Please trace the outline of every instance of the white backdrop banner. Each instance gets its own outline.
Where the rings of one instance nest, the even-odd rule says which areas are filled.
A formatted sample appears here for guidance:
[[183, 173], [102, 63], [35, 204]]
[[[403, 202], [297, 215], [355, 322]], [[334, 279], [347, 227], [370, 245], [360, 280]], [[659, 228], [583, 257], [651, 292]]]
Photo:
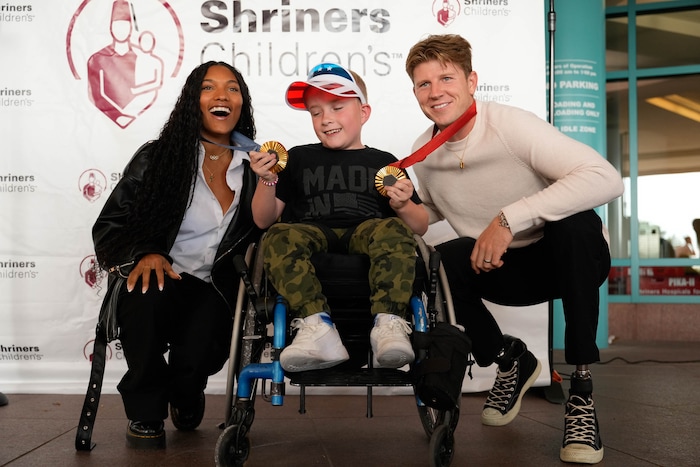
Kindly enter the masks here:
[[[309, 69], [321, 61], [339, 62], [364, 76], [373, 113], [364, 130], [363, 143], [407, 157], [414, 138], [430, 124], [415, 102], [403, 63], [411, 45], [430, 33], [458, 33], [473, 45], [473, 65], [479, 76], [478, 98], [524, 107], [546, 118], [544, 5], [540, 0], [251, 0], [25, 0], [0, 3], [0, 213], [0, 391], [11, 393], [83, 393], [87, 386], [97, 314], [106, 289], [106, 274], [96, 266], [90, 230], [103, 204], [135, 150], [146, 141], [157, 137], [190, 70], [206, 60], [229, 61], [243, 73], [253, 98], [259, 141], [278, 140], [288, 147], [316, 140], [307, 114], [287, 108], [283, 93], [293, 80], [304, 79]], [[109, 344], [103, 392], [112, 394], [126, 367], [118, 340]], [[208, 392], [221, 393], [226, 389], [224, 373], [211, 378]], [[125, 19], [132, 23], [131, 33], [111, 27], [112, 18]]]

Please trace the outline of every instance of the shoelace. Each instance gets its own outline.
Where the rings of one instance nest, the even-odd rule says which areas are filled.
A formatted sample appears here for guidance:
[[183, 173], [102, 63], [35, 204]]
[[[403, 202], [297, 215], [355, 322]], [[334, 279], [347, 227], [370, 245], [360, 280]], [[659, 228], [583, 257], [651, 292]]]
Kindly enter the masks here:
[[303, 318], [294, 318], [289, 326], [293, 329], [298, 329], [297, 333], [295, 337], [295, 341], [298, 342], [311, 338], [315, 330], [324, 323], [313, 324], [309, 324], [305, 322]]
[[508, 403], [511, 399], [516, 387], [517, 382], [518, 368], [517, 359], [512, 368], [507, 372], [498, 371], [496, 380], [484, 406], [489, 407], [504, 413], [507, 407]]
[[565, 444], [576, 443], [580, 443], [595, 446], [596, 442], [596, 428], [593, 403], [593, 399], [585, 399], [579, 396], [573, 395], [567, 403], [567, 412], [565, 416]]
[[406, 320], [399, 318], [393, 318], [378, 327], [377, 333], [382, 336], [389, 334], [411, 334], [412, 330], [411, 327]]

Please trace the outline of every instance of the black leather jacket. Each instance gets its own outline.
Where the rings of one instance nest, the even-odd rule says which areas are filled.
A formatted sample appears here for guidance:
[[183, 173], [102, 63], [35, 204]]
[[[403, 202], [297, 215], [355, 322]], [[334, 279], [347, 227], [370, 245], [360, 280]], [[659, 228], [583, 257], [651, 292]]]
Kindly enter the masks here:
[[[252, 218], [251, 203], [258, 177], [252, 170], [248, 161], [243, 160], [244, 172], [240, 203], [228, 228], [219, 245], [211, 273], [212, 282], [215, 288], [222, 296], [233, 311], [239, 280], [234, 269], [232, 259], [237, 254], [245, 254], [248, 245], [258, 240], [261, 232], [255, 225]], [[139, 148], [124, 170], [123, 176], [110, 195], [92, 229], [93, 240], [96, 252], [100, 251], [101, 242], [112, 234], [114, 230], [124, 228], [129, 213], [133, 206], [137, 187], [142, 183], [148, 160], [148, 155], [154, 145], [150, 142]], [[130, 258], [125, 265], [107, 265], [110, 275], [107, 297], [116, 283], [124, 282], [112, 280], [119, 275], [126, 276], [136, 262], [146, 254], [157, 253], [167, 258], [172, 264], [172, 259], [169, 254], [178, 232], [176, 228], [160, 236], [149, 239], [148, 243], [130, 245]]]

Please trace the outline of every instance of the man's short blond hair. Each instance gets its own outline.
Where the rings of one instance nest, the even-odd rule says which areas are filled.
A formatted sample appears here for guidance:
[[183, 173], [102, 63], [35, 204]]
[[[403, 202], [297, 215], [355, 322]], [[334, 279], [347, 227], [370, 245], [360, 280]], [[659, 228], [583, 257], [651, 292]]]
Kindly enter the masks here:
[[444, 66], [450, 62], [463, 70], [467, 77], [472, 71], [472, 53], [470, 43], [460, 35], [452, 34], [446, 34], [442, 35], [431, 35], [417, 43], [411, 48], [406, 59], [406, 72], [413, 81], [413, 72], [418, 65], [430, 61], [436, 60]]

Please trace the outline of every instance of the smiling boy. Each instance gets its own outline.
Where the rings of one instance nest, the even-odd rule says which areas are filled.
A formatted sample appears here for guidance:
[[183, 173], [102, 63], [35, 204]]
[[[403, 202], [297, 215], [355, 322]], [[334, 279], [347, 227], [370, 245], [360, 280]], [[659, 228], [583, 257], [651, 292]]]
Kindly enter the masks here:
[[369, 118], [372, 109], [367, 102], [365, 84], [358, 75], [337, 64], [323, 63], [313, 68], [305, 82], [294, 82], [287, 89], [286, 100], [293, 109], [309, 111], [314, 130], [320, 142], [291, 148], [286, 168], [277, 175], [271, 171], [276, 162], [275, 156], [267, 153], [251, 153], [251, 167], [261, 177], [252, 204], [255, 223], [261, 228], [269, 228], [263, 243], [266, 273], [276, 289], [287, 300], [296, 317], [291, 325], [298, 330], [292, 343], [281, 352], [280, 361], [285, 371], [304, 371], [331, 367], [347, 360], [349, 356], [331, 319], [331, 311], [310, 261], [311, 255], [318, 252], [335, 251], [366, 254], [370, 259], [371, 311], [375, 319], [370, 338], [376, 364], [381, 367], [399, 368], [412, 361], [414, 355], [408, 336], [410, 329], [406, 317], [415, 274], [415, 233], [421, 235], [427, 230], [428, 217], [409, 179], [403, 179], [387, 189], [387, 197], [381, 196], [374, 186], [374, 177], [379, 169], [397, 160], [392, 154], [363, 145], [361, 135], [362, 127]]

